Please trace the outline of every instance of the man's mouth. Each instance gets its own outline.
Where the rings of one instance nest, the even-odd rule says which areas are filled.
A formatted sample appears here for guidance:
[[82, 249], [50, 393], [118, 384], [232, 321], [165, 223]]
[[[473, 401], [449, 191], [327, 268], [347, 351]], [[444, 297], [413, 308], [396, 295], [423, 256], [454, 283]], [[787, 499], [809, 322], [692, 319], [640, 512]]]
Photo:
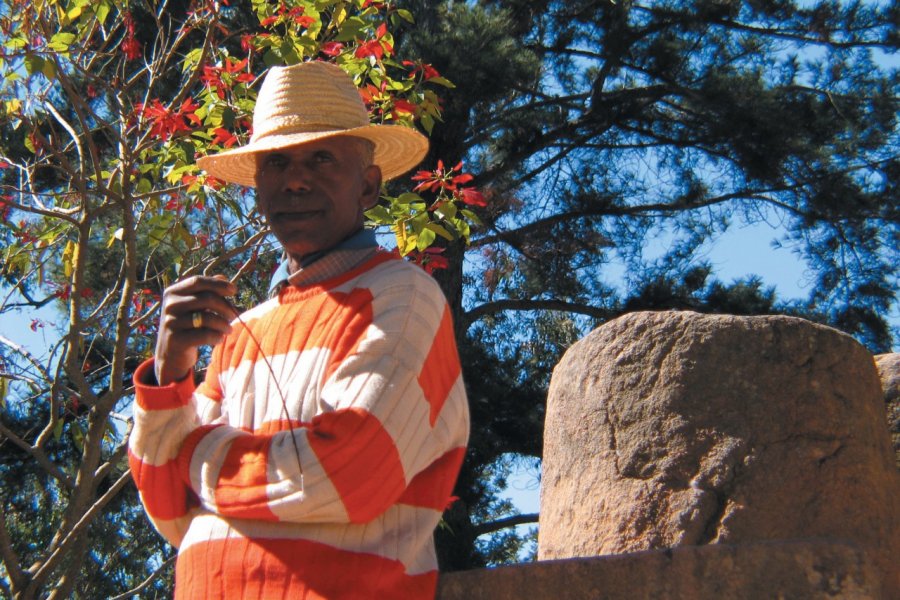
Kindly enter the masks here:
[[297, 221], [306, 221], [317, 217], [321, 215], [323, 211], [315, 210], [306, 210], [302, 211], [287, 211], [275, 213], [272, 217], [276, 220], [281, 221], [286, 221], [290, 222]]

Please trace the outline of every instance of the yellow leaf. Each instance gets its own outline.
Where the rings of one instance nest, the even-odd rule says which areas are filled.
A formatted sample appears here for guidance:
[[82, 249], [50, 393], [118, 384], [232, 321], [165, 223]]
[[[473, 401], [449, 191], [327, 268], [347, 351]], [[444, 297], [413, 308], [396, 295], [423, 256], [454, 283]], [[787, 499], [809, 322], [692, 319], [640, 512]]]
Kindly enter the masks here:
[[107, 243], [108, 248], [112, 246], [115, 242], [117, 240], [121, 241], [123, 237], [123, 232], [124, 234], [123, 228], [118, 228], [110, 237]]
[[72, 240], [68, 240], [63, 253], [63, 259], [64, 273], [67, 278], [71, 277], [74, 270], [75, 260], [77, 253], [77, 246]]
[[22, 107], [22, 103], [20, 99], [12, 99], [10, 100], [4, 101], [4, 112], [6, 116], [9, 116], [20, 113]]

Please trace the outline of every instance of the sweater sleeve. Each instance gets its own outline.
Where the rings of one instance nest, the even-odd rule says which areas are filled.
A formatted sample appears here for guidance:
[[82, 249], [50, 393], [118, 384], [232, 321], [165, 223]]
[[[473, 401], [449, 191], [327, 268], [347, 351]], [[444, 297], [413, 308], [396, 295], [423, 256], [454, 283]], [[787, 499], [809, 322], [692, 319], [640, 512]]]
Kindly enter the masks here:
[[[351, 311], [354, 317], [337, 325], [341, 332], [330, 345], [330, 356], [316, 400], [322, 410], [308, 422], [283, 421], [278, 431], [249, 431], [228, 425], [226, 419], [196, 426], [186, 436], [175, 459], [182, 478], [204, 509], [227, 517], [305, 523], [368, 523], [398, 501], [442, 510], [455, 481], [468, 435], [468, 411], [448, 306], [436, 283], [414, 276], [412, 285], [386, 285], [374, 292], [368, 308]], [[431, 489], [426, 494], [411, 492], [417, 489]], [[371, 315], [369, 320], [358, 317], [365, 312]]]
[[132, 475], [146, 511], [157, 530], [174, 546], [179, 546], [197, 504], [197, 499], [181, 477], [178, 467], [177, 456], [185, 437], [205, 420], [218, 418], [219, 404], [196, 392], [192, 375], [166, 386], [147, 385], [155, 363], [151, 358], [140, 365], [134, 375], [136, 395], [134, 407], [134, 427], [129, 439], [129, 463]]

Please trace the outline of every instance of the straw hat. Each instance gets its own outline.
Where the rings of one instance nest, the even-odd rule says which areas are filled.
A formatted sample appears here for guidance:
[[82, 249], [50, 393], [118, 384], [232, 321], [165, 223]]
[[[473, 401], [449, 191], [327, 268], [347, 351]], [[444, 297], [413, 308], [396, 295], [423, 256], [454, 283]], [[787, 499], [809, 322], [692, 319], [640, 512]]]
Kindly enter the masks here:
[[370, 140], [375, 146], [374, 163], [381, 168], [384, 181], [399, 176], [416, 166], [423, 158], [428, 148], [428, 139], [412, 128], [403, 126], [370, 124], [368, 113], [356, 87], [348, 75], [339, 66], [324, 62], [307, 62], [292, 66], [271, 68], [260, 89], [253, 118], [253, 135], [246, 146], [197, 159], [198, 165], [211, 175], [222, 180], [250, 187], [255, 186], [256, 153], [275, 150], [339, 135], [348, 135]]

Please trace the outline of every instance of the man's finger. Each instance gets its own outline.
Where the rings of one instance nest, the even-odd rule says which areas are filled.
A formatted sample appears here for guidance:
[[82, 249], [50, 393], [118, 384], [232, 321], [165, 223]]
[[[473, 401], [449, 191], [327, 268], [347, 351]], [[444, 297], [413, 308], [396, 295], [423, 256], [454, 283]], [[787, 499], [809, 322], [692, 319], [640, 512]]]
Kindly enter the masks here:
[[211, 292], [220, 296], [229, 296], [234, 295], [237, 291], [236, 285], [225, 278], [217, 276], [203, 276], [197, 275], [179, 281], [167, 288], [167, 291], [180, 294], [197, 294], [203, 292]]
[[224, 318], [217, 313], [203, 310], [196, 310], [185, 314], [178, 318], [180, 330], [193, 330], [208, 329], [223, 334], [231, 333], [231, 329], [230, 321]]
[[196, 311], [202, 311], [215, 313], [229, 320], [235, 318], [239, 313], [232, 303], [218, 293], [205, 291], [194, 293], [171, 293], [167, 296], [165, 309], [168, 313], [179, 316]]

